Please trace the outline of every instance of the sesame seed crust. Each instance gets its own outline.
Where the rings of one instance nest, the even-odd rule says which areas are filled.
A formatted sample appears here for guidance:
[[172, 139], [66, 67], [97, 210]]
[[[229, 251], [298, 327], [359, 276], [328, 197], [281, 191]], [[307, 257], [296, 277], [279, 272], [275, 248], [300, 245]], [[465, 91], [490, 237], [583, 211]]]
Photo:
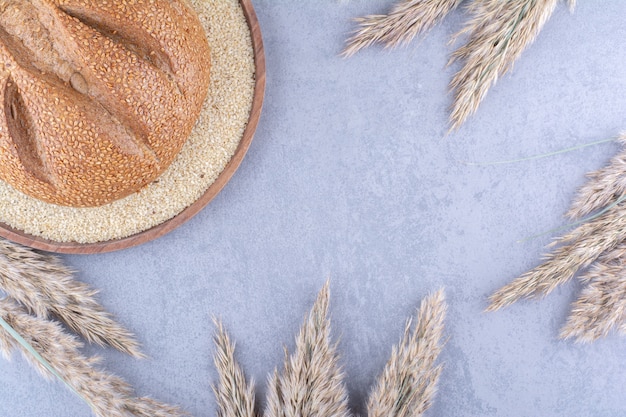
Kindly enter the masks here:
[[5, 112], [0, 117], [0, 177], [20, 191], [50, 203], [78, 207], [99, 206], [126, 196], [149, 184], [170, 165], [187, 139], [201, 110], [209, 85], [210, 51], [204, 30], [196, 14], [184, 0], [0, 0], [0, 80]]
[[152, 183], [127, 197], [99, 207], [87, 208], [63, 207], [38, 200], [17, 191], [0, 180], [0, 221], [12, 227], [33, 235], [59, 242], [96, 243], [130, 236], [169, 220], [197, 200], [217, 178], [233, 155], [241, 139], [249, 117], [255, 82], [255, 72], [250, 31], [238, 0], [191, 0], [211, 46], [211, 77], [208, 94], [197, 122], [189, 138], [169, 168]]

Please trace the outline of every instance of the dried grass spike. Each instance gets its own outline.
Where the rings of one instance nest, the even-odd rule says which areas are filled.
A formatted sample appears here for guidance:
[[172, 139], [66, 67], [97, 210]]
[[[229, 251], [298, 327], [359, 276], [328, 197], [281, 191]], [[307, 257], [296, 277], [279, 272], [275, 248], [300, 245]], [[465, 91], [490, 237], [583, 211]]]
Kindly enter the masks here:
[[[579, 191], [567, 216], [573, 219], [577, 219], [592, 213], [605, 207], [626, 193], [626, 148], [613, 157], [609, 165], [588, 175], [589, 180]], [[626, 134], [621, 134], [618, 140], [622, 145], [626, 145]]]
[[[34, 348], [55, 370], [66, 383], [70, 386], [92, 407], [92, 411], [99, 417], [137, 417], [141, 416], [162, 417], [177, 417], [186, 415], [174, 407], [144, 398], [135, 398], [131, 387], [120, 378], [96, 368], [99, 358], [86, 358], [80, 354], [79, 349], [82, 345], [76, 338], [66, 333], [58, 323], [32, 316], [21, 306], [9, 299], [2, 299], [0, 303], [0, 316]], [[22, 346], [14, 342], [6, 331], [0, 329], [1, 345], [20, 349], [29, 362], [44, 375], [49, 376], [47, 369]]]
[[566, 324], [561, 331], [560, 338], [573, 338], [580, 342], [591, 342], [608, 335], [611, 330], [617, 328], [625, 323], [626, 315], [626, 256], [626, 244], [622, 243], [615, 250], [611, 251], [598, 260], [581, 279], [587, 283], [578, 300], [574, 303]]
[[558, 0], [528, 0], [510, 1], [474, 0], [467, 9], [474, 16], [460, 33], [469, 33], [469, 40], [466, 45], [456, 50], [452, 55], [450, 62], [458, 60], [464, 61], [461, 69], [454, 77], [450, 85], [455, 94], [450, 118], [452, 131], [458, 129], [468, 116], [474, 113], [492, 85], [496, 83], [497, 79], [509, 70], [526, 47], [531, 44], [555, 9]]
[[218, 407], [217, 417], [255, 417], [255, 390], [253, 381], [248, 385], [243, 371], [236, 361], [234, 356], [235, 346], [231, 341], [221, 322], [215, 321], [217, 331], [214, 339], [216, 348], [216, 352], [214, 358], [214, 362], [219, 375], [219, 382], [217, 386], [213, 386], [213, 390], [215, 395]]
[[338, 359], [335, 345], [331, 345], [330, 336], [330, 323], [328, 318], [329, 284], [325, 284], [319, 295], [311, 311], [305, 321], [296, 340], [296, 351], [290, 356], [286, 353], [284, 369], [280, 374], [276, 371], [270, 381], [270, 386], [268, 390], [268, 404], [265, 417], [289, 417], [296, 416], [303, 417], [316, 416], [349, 417], [347, 394], [343, 381], [343, 374], [338, 364]]
[[438, 380], [442, 369], [441, 365], [435, 366], [435, 362], [442, 349], [444, 324], [447, 309], [443, 289], [439, 291], [423, 300], [417, 316], [417, 320], [411, 334], [411, 320], [407, 323], [404, 335], [399, 345], [393, 348], [391, 356], [378, 380], [376, 387], [370, 395], [368, 402], [368, 417], [419, 417], [429, 408], [436, 392]]
[[460, 4], [462, 0], [402, 0], [396, 3], [388, 15], [372, 15], [361, 18], [355, 19], [358, 24], [358, 28], [348, 40], [341, 56], [348, 57], [353, 55], [358, 51], [375, 43], [384, 43], [386, 47], [393, 47], [410, 42], [416, 36], [426, 32], [434, 26]]
[[126, 402], [125, 407], [134, 417], [191, 417], [190, 414], [180, 409], [179, 407], [166, 404], [148, 397], [140, 397], [138, 398], [131, 398]]
[[63, 264], [60, 259], [54, 256], [42, 254], [0, 238], [0, 290], [19, 302], [39, 317], [44, 318], [54, 315], [88, 341], [102, 345], [106, 344], [135, 357], [142, 357], [138, 343], [130, 332], [114, 321], [111, 317], [95, 299], [96, 292], [83, 283], [74, 280], [72, 271]]
[[490, 298], [490, 304], [486, 311], [494, 311], [511, 304], [522, 298], [529, 298], [548, 294], [558, 286], [568, 281], [582, 268], [590, 266], [603, 252], [612, 250], [622, 241], [626, 238], [626, 207], [622, 204], [614, 207], [602, 215], [576, 228], [570, 233], [556, 242], [556, 244], [565, 244], [547, 255], [544, 263], [516, 279], [493, 294]]

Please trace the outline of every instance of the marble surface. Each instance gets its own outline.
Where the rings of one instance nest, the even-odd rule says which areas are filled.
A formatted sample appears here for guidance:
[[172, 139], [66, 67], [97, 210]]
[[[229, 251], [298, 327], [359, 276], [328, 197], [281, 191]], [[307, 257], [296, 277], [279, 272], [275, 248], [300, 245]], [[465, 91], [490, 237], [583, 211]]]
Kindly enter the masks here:
[[[254, 0], [264, 37], [267, 62], [267, 87], [264, 110], [255, 139], [240, 169], [216, 199], [194, 219], [165, 237], [142, 246], [110, 254], [64, 257], [82, 280], [101, 290], [100, 301], [137, 335], [150, 359], [137, 361], [110, 350], [88, 347], [86, 353], [103, 355], [106, 368], [131, 382], [139, 393], [180, 405], [197, 417], [216, 415], [211, 383], [217, 378], [212, 363], [212, 316], [221, 317], [237, 343], [238, 357], [248, 375], [258, 381], [258, 401], [263, 407], [267, 374], [282, 363], [283, 346], [293, 349], [293, 338], [322, 284], [330, 278], [333, 334], [338, 340], [353, 412], [365, 416], [367, 395], [401, 333], [405, 322], [426, 294], [445, 286], [448, 301], [447, 344], [440, 358], [445, 367], [436, 401], [426, 416], [626, 416], [626, 339], [614, 334], [589, 346], [558, 340], [558, 333], [581, 286], [573, 280], [542, 300], [522, 302], [497, 313], [484, 313], [487, 295], [536, 264], [551, 236], [523, 239], [566, 223], [563, 215], [587, 172], [602, 167], [619, 148], [612, 143], [545, 159], [500, 166], [475, 167], [463, 161], [496, 161], [547, 152], [616, 135], [626, 124], [626, 50], [625, 1], [580, 1], [573, 14], [561, 3], [534, 44], [488, 94], [478, 113], [457, 132], [447, 135], [448, 83], [458, 66], [446, 67], [450, 36], [462, 27], [466, 14], [459, 9], [420, 41], [390, 52], [374, 47], [346, 60], [337, 56], [356, 16], [387, 11], [391, 0], [329, 0], [310, 2]], [[0, 416], [90, 416], [89, 407], [59, 384], [44, 381], [18, 355], [11, 362], [0, 360]]]

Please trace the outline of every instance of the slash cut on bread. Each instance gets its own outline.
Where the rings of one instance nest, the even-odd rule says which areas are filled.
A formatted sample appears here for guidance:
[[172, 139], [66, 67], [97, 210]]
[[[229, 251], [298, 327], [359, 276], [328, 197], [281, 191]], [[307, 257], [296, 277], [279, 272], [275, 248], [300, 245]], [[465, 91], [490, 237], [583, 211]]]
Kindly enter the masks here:
[[3, 107], [0, 116], [0, 178], [25, 194], [53, 204], [77, 207], [99, 206], [129, 195], [153, 181], [170, 165], [190, 134], [205, 100], [209, 84], [210, 48], [198, 17], [185, 0], [0, 0], [0, 91]]

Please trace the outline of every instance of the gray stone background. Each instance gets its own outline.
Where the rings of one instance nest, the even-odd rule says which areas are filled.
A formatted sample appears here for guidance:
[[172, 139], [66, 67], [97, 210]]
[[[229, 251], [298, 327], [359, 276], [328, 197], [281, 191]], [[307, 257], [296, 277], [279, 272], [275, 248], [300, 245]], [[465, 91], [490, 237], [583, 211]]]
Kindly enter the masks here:
[[[284, 346], [293, 349], [293, 338], [325, 279], [331, 278], [331, 312], [354, 412], [364, 416], [367, 395], [402, 332], [405, 321], [428, 293], [445, 286], [450, 307], [447, 322], [448, 343], [440, 359], [445, 366], [436, 403], [427, 416], [626, 416], [626, 338], [614, 335], [588, 346], [558, 340], [557, 334], [581, 286], [573, 280], [543, 300], [522, 302], [498, 313], [483, 313], [487, 295], [538, 263], [550, 235], [520, 242], [524, 238], [566, 223], [563, 215], [587, 172], [602, 167], [619, 148], [614, 143], [540, 160], [500, 166], [474, 167], [461, 161], [491, 161], [533, 155], [613, 136], [626, 127], [626, 44], [626, 1], [581, 1], [572, 15], [562, 3], [535, 42], [490, 92], [478, 112], [456, 133], [447, 135], [448, 83], [458, 66], [446, 67], [450, 36], [463, 26], [465, 11], [457, 11], [421, 41], [390, 52], [375, 47], [347, 60], [337, 57], [356, 16], [387, 11], [392, 0], [311, 1], [255, 0], [266, 48], [268, 82], [264, 110], [255, 139], [241, 167], [221, 194], [194, 219], [165, 237], [139, 247], [111, 254], [64, 257], [83, 280], [100, 289], [101, 302], [138, 335], [150, 359], [138, 362], [113, 351], [89, 347], [86, 352], [104, 355], [107, 369], [129, 380], [140, 394], [179, 404], [198, 417], [216, 415], [210, 385], [216, 376], [212, 363], [212, 316], [221, 317], [237, 343], [239, 361], [258, 383], [259, 402], [264, 405], [266, 375], [282, 362]], [[10, 362], [0, 360], [0, 416], [89, 416], [89, 408], [60, 384], [44, 382], [18, 355]]]

